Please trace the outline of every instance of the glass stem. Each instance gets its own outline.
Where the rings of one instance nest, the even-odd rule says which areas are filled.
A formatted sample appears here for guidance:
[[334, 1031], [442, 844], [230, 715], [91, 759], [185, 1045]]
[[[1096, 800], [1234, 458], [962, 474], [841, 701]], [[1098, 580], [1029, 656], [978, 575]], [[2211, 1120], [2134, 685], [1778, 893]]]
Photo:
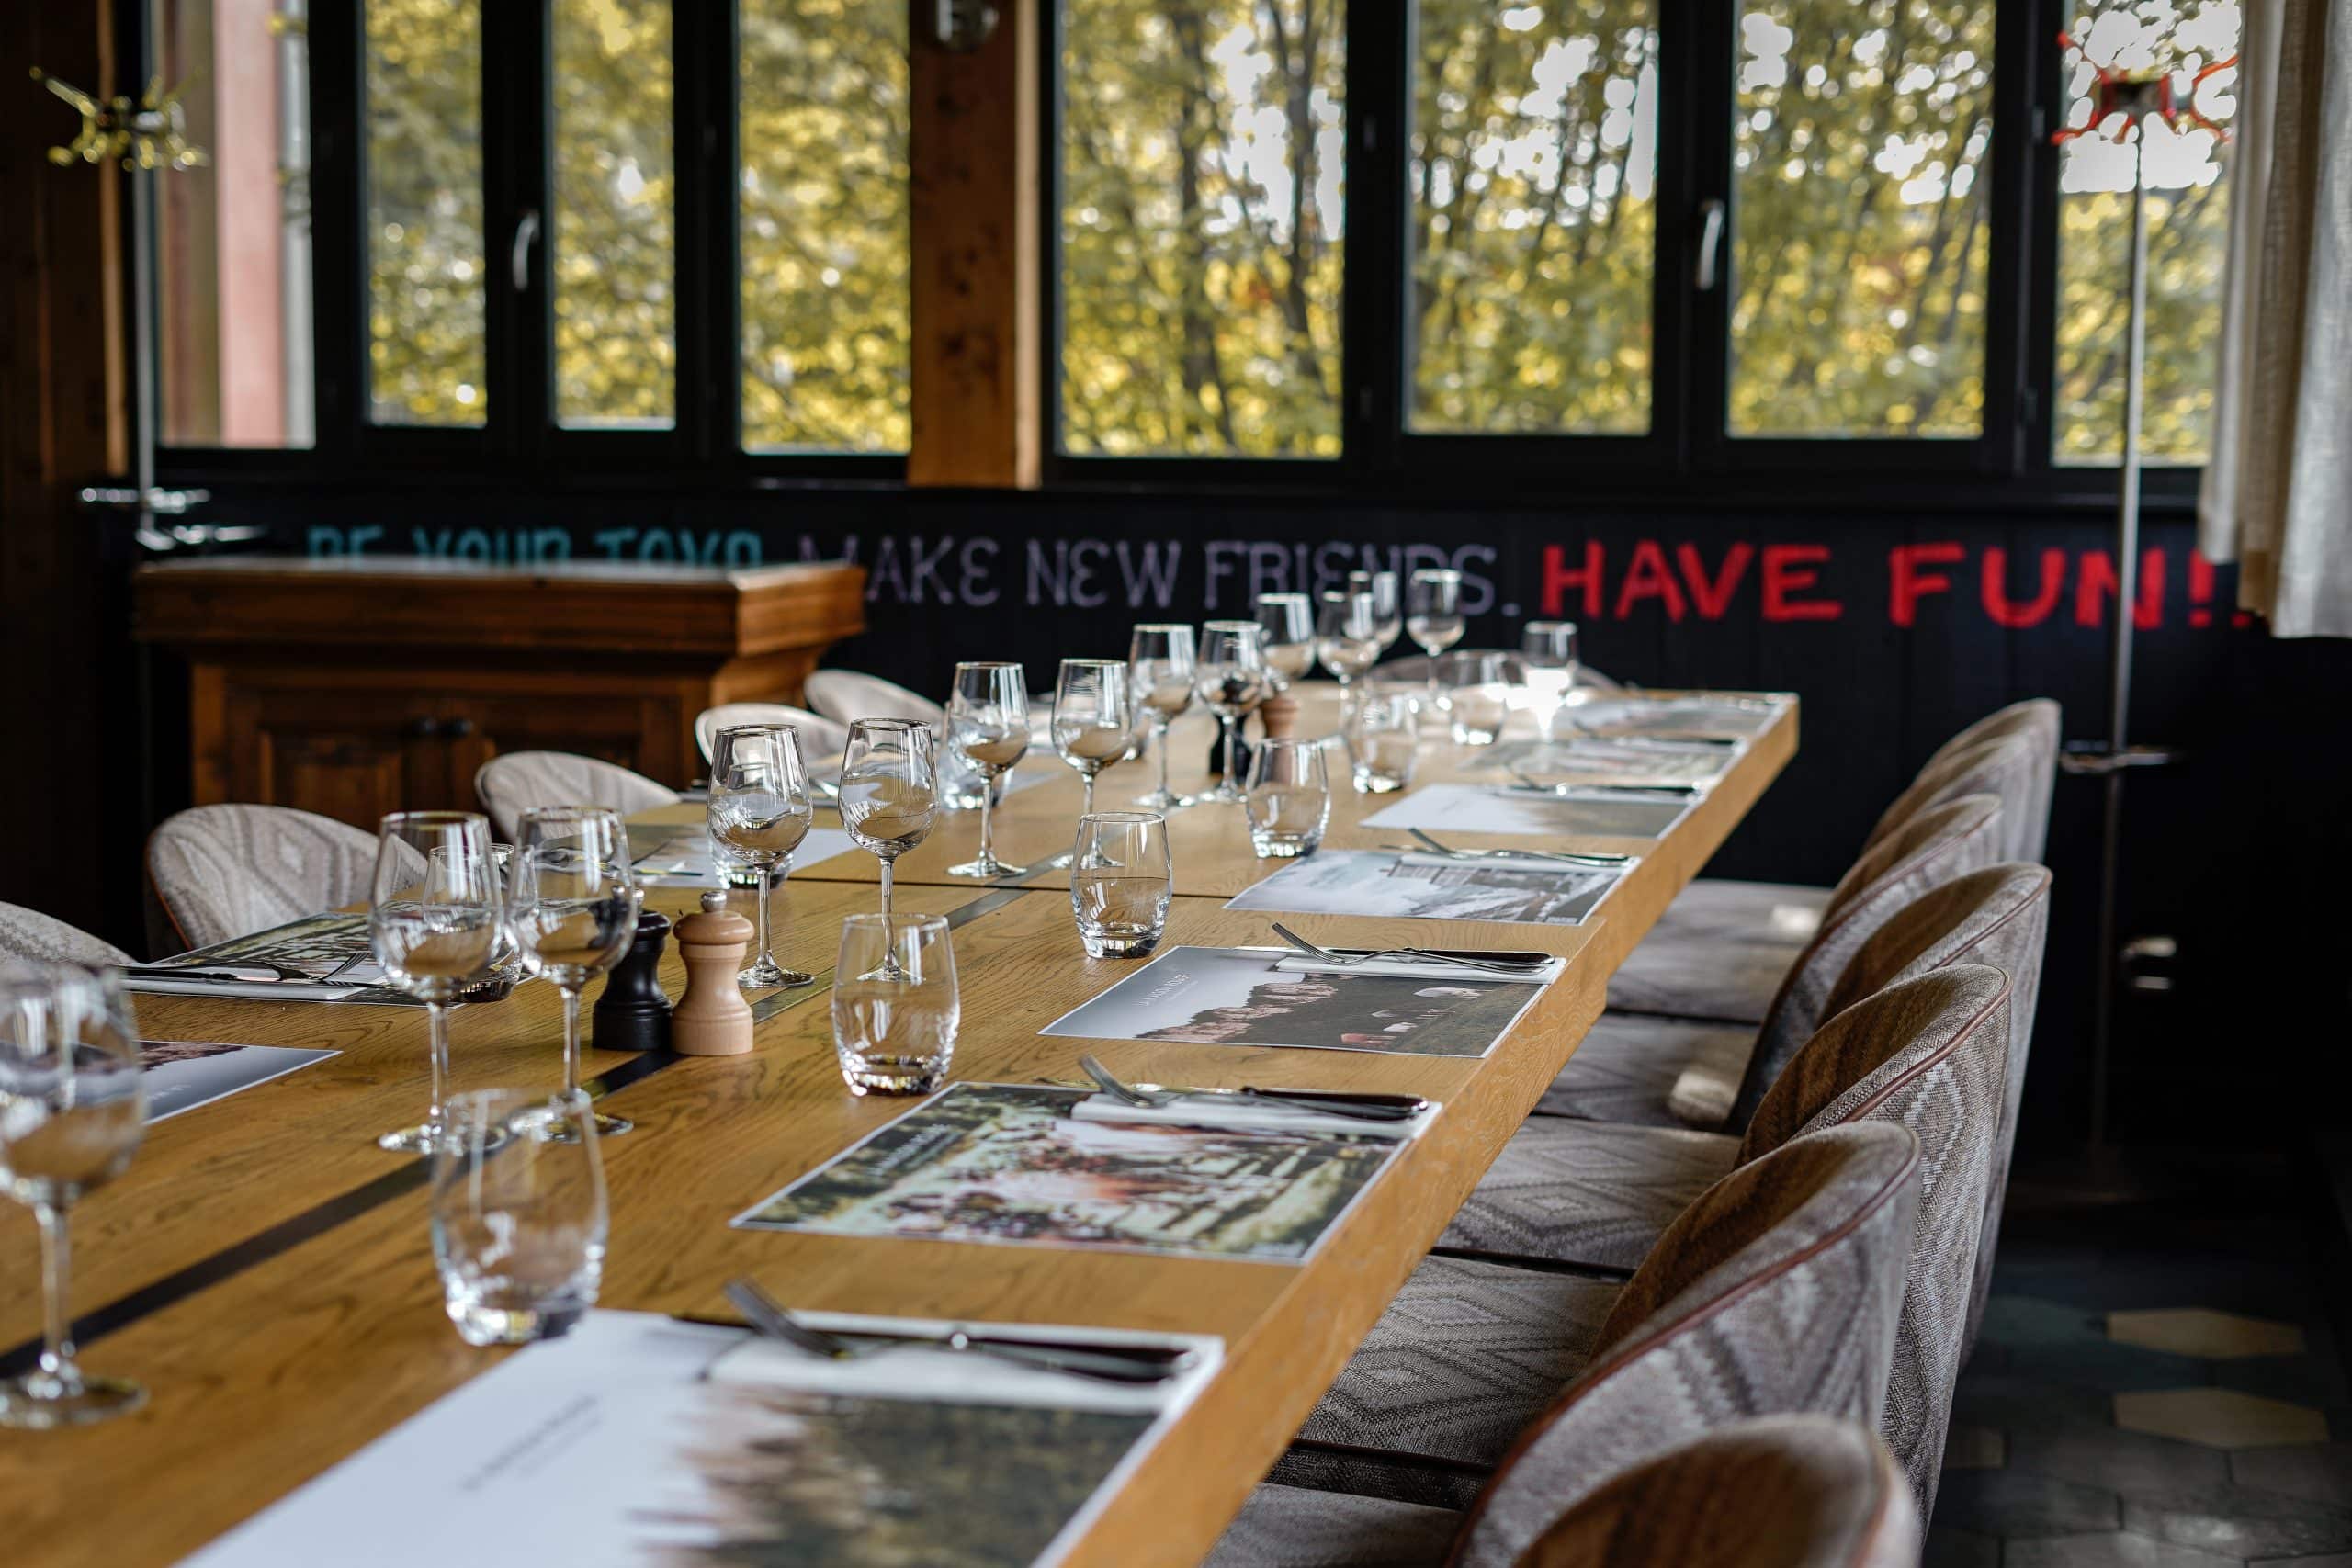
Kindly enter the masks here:
[[1169, 721], [1162, 720], [1156, 728], [1155, 739], [1158, 743], [1158, 795], [1164, 802], [1170, 796], [1169, 773]]
[[446, 1080], [448, 1073], [447, 1010], [444, 1003], [427, 1002], [426, 1007], [428, 1018], [430, 1100], [426, 1121], [427, 1127], [438, 1131], [443, 1125]]
[[1084, 777], [1084, 814], [1092, 815], [1095, 809], [1094, 797], [1096, 773], [1089, 773]]
[[565, 1070], [565, 1093], [567, 1100], [576, 1098], [580, 1092], [579, 1066], [581, 1049], [579, 1018], [581, 989], [576, 987], [560, 988], [562, 1009]]
[[754, 957], [754, 964], [765, 964], [771, 960], [769, 910], [772, 885], [772, 868], [763, 865], [757, 868], [756, 952]]
[[1221, 791], [1228, 795], [1236, 791], [1236, 763], [1237, 721], [1235, 716], [1220, 716], [1223, 727], [1223, 776]]
[[892, 912], [892, 875], [893, 859], [887, 857], [880, 860], [880, 911], [887, 923]]
[[984, 775], [982, 779], [982, 819], [979, 839], [978, 862], [984, 868], [993, 863], [992, 845], [992, 811], [995, 779], [994, 775]]
[[80, 1375], [74, 1364], [75, 1348], [72, 1341], [68, 1301], [70, 1248], [65, 1211], [54, 1203], [33, 1204], [40, 1238], [44, 1305], [44, 1347], [40, 1362], [42, 1371], [70, 1393], [79, 1387]]

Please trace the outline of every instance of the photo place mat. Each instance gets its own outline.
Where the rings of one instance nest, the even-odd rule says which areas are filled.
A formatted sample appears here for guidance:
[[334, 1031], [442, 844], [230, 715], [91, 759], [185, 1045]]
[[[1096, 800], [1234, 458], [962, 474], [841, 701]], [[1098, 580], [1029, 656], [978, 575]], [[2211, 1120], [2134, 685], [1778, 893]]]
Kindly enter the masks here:
[[421, 1005], [386, 984], [385, 970], [373, 953], [365, 914], [330, 914], [303, 918], [275, 928], [202, 947], [141, 967], [217, 973], [220, 965], [266, 964], [298, 971], [306, 977], [229, 981], [130, 976], [123, 981], [129, 990], [165, 994], [230, 996], [237, 998]]
[[339, 1054], [331, 1050], [173, 1041], [141, 1041], [140, 1049], [146, 1100], [146, 1122], [153, 1123], [269, 1081]]
[[737, 1228], [803, 1231], [847, 1236], [914, 1238], [1285, 1262], [1302, 1262], [1402, 1147], [1398, 1141], [1315, 1132], [1225, 1129], [1081, 1120], [1071, 1113], [1092, 1091], [1026, 1085], [954, 1084], [735, 1219]]
[[1653, 800], [1600, 795], [1571, 796], [1510, 793], [1489, 785], [1437, 783], [1414, 791], [1363, 821], [1365, 827], [1544, 836], [1657, 839], [1668, 832], [1697, 801], [1679, 798]]
[[1473, 977], [1454, 969], [1419, 976], [1301, 971], [1297, 955], [1286, 949], [1177, 947], [1164, 950], [1138, 970], [1039, 1032], [1044, 1035], [1269, 1047], [1291, 1047], [1457, 1057], [1485, 1056], [1539, 996], [1545, 979]]
[[1496, 772], [1520, 774], [1543, 783], [1670, 783], [1708, 784], [1720, 777], [1741, 754], [1744, 747], [1701, 740], [1675, 740], [1626, 738], [1504, 741], [1486, 750], [1482, 765]]
[[1487, 863], [1433, 855], [1324, 849], [1299, 859], [1227, 901], [1230, 909], [1576, 925], [1589, 918], [1621, 881], [1624, 870], [1543, 865], [1531, 860]]

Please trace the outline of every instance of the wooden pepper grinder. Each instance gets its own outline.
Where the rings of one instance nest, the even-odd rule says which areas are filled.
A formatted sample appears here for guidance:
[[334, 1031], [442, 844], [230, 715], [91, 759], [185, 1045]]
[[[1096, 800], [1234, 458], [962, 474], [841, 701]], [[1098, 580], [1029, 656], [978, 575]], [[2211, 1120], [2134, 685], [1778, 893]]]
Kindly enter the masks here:
[[1264, 737], [1268, 739], [1289, 739], [1295, 735], [1300, 708], [1299, 701], [1285, 691], [1266, 698], [1260, 706], [1259, 713]]
[[701, 912], [677, 920], [673, 931], [687, 972], [686, 988], [673, 1012], [672, 1049], [684, 1055], [721, 1055], [749, 1053], [753, 1047], [753, 1015], [738, 982], [745, 952], [754, 933], [752, 921], [728, 909], [726, 891], [714, 888], [701, 895]]

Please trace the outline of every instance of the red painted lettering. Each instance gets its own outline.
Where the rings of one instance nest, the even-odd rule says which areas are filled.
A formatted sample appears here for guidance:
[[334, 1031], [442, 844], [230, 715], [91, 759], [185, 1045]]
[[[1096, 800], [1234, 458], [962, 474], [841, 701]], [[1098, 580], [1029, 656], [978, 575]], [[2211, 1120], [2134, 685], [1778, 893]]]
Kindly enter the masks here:
[[2013, 628], [2031, 627], [2043, 622], [2055, 609], [2063, 592], [2065, 570], [2064, 551], [2053, 547], [2041, 551], [2040, 562], [2040, 583], [2033, 599], [2021, 604], [2009, 599], [2007, 590], [2007, 556], [2003, 547], [1988, 547], [1982, 560], [1981, 591], [1985, 612], [1996, 625]]
[[1889, 616], [1894, 626], [1908, 628], [1916, 624], [1917, 603], [1928, 594], [1950, 592], [1951, 578], [1943, 572], [1923, 570], [1928, 567], [1955, 564], [1963, 558], [1964, 551], [1959, 543], [1947, 541], [1926, 544], [1899, 546], [1889, 551]]
[[1831, 553], [1826, 546], [1774, 544], [1764, 547], [1761, 558], [1762, 615], [1766, 621], [1834, 621], [1842, 617], [1843, 604], [1833, 600], [1798, 600], [1791, 596], [1817, 584], [1819, 574], [1809, 563], [1826, 562]]
[[1705, 572], [1697, 547], [1687, 543], [1677, 547], [1676, 558], [1701, 617], [1711, 622], [1722, 619], [1729, 607], [1733, 596], [1755, 553], [1752, 546], [1742, 541], [1730, 547], [1718, 574], [1712, 581]]
[[1636, 600], [1657, 597], [1663, 603], [1669, 621], [1679, 623], [1686, 612], [1686, 603], [1681, 590], [1669, 572], [1663, 548], [1654, 540], [1642, 540], [1636, 545], [1621, 587], [1614, 613], [1618, 620], [1627, 619]]
[[[2085, 551], [2078, 562], [2075, 617], [2078, 626], [2088, 627], [2102, 625], [2108, 604], [2120, 591], [2112, 555], [2104, 550]], [[2138, 601], [2134, 608], [2134, 626], [2141, 630], [2153, 630], [2160, 626], [2165, 580], [2165, 552], [2159, 547], [2143, 550], [2140, 570]]]
[[1547, 617], [1556, 617], [1562, 613], [1566, 594], [1571, 588], [1582, 590], [1582, 615], [1588, 619], [1599, 617], [1601, 611], [1603, 546], [1597, 540], [1588, 540], [1583, 548], [1584, 563], [1580, 570], [1571, 571], [1566, 569], [1566, 550], [1556, 545], [1544, 547], [1542, 594], [1544, 613]]

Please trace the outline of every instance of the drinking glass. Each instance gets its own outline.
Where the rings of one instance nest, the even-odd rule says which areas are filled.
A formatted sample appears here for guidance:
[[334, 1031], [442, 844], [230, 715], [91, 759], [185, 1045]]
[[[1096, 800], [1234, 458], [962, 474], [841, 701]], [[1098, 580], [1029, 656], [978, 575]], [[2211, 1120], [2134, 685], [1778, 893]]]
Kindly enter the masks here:
[[1414, 642], [1423, 649], [1430, 661], [1429, 697], [1433, 707], [1439, 701], [1438, 657], [1462, 639], [1465, 627], [1460, 605], [1461, 572], [1443, 569], [1423, 569], [1413, 571], [1408, 589], [1406, 628]]
[[434, 1256], [444, 1289], [446, 1311], [464, 1341], [476, 1346], [515, 1344], [561, 1336], [584, 1316], [597, 1297], [607, 1237], [607, 1201], [595, 1118], [583, 1097], [549, 1099], [510, 1089], [492, 1089], [453, 1096], [447, 1136], [435, 1149], [430, 1221]]
[[1223, 803], [1238, 803], [1244, 797], [1237, 775], [1236, 740], [1238, 724], [1268, 695], [1268, 677], [1261, 646], [1261, 629], [1255, 622], [1216, 621], [1204, 623], [1194, 687], [1204, 705], [1220, 718], [1223, 728], [1223, 774], [1218, 787], [1204, 799]]
[[1028, 868], [1002, 863], [992, 851], [992, 809], [1001, 784], [1025, 755], [1032, 736], [1026, 675], [1021, 663], [967, 662], [956, 664], [947, 713], [949, 749], [979, 777], [981, 821], [978, 852], [974, 860], [948, 868], [951, 875], [988, 879], [1023, 874]]
[[[887, 919], [890, 915], [894, 860], [926, 839], [935, 821], [936, 792], [933, 732], [927, 725], [910, 720], [880, 718], [854, 720], [843, 755], [839, 804], [844, 827], [856, 843], [876, 856], [880, 863], [880, 914]], [[887, 944], [882, 953], [886, 972], [894, 960]]]
[[1381, 652], [1370, 594], [1350, 591], [1324, 593], [1317, 623], [1316, 647], [1320, 662], [1341, 686], [1340, 724], [1344, 731], [1352, 702], [1352, 682], [1373, 666]]
[[959, 993], [949, 928], [943, 915], [857, 915], [844, 919], [831, 1003], [832, 1026], [840, 1068], [853, 1094], [925, 1094], [937, 1089], [948, 1071], [960, 1021]]
[[1575, 685], [1578, 664], [1577, 624], [1565, 621], [1532, 621], [1523, 626], [1520, 666], [1536, 714], [1542, 737], [1546, 742], [1555, 739], [1555, 728]]
[[1375, 635], [1379, 643], [1381, 655], [1385, 656], [1399, 638], [1404, 629], [1404, 610], [1400, 595], [1398, 575], [1393, 571], [1379, 571], [1369, 574], [1368, 590], [1373, 600]]
[[486, 817], [475, 813], [432, 811], [390, 814], [381, 818], [368, 920], [371, 948], [386, 972], [387, 983], [424, 1003], [428, 1025], [429, 1103], [424, 1122], [382, 1134], [375, 1141], [387, 1152], [430, 1153], [442, 1134], [444, 1088], [448, 1073], [447, 1013], [455, 999], [509, 957], [500, 925], [504, 889]]
[[1246, 807], [1253, 852], [1259, 858], [1290, 858], [1311, 852], [1320, 842], [1329, 816], [1329, 795], [1324, 740], [1269, 737], [1259, 743], [1251, 758]]
[[81, 1196], [122, 1174], [142, 1139], [145, 1104], [139, 1039], [118, 976], [73, 965], [12, 962], [0, 966], [0, 1190], [31, 1209], [40, 1230], [44, 1313], [43, 1348], [33, 1370], [0, 1384], [0, 1427], [48, 1429], [98, 1422], [140, 1408], [146, 1393], [136, 1382], [87, 1375], [77, 1366], [68, 1307], [70, 1208]]
[[1262, 633], [1261, 650], [1273, 692], [1280, 692], [1310, 671], [1317, 655], [1315, 610], [1306, 594], [1279, 592], [1257, 596], [1252, 613]]
[[1349, 735], [1354, 788], [1361, 794], [1394, 793], [1410, 787], [1418, 749], [1419, 701], [1412, 692], [1384, 684], [1367, 691], [1359, 701]]
[[1484, 746], [1495, 743], [1509, 714], [1511, 674], [1508, 656], [1493, 651], [1459, 651], [1445, 656], [1437, 666], [1454, 742], [1463, 746]]
[[1157, 813], [1111, 812], [1086, 815], [1080, 819], [1072, 858], [1070, 902], [1083, 949], [1089, 957], [1140, 957], [1148, 955], [1161, 940], [1172, 894], [1172, 870], [1164, 817]]
[[1125, 757], [1134, 743], [1136, 716], [1131, 700], [1126, 662], [1114, 660], [1065, 659], [1060, 663], [1050, 726], [1056, 750], [1084, 779], [1084, 812], [1093, 811], [1095, 779], [1103, 769]]
[[811, 829], [812, 814], [797, 728], [786, 723], [722, 728], [714, 739], [707, 809], [708, 831], [714, 845], [755, 873], [757, 894], [755, 957], [738, 976], [738, 984], [746, 990], [795, 987], [813, 984], [813, 976], [780, 966], [773, 956], [769, 908], [776, 870], [788, 870], [794, 854]]
[[[632, 879], [627, 833], [616, 811], [597, 807], [551, 807], [528, 809], [523, 816], [508, 901], [508, 924], [519, 954], [530, 972], [548, 978], [562, 998], [565, 1103], [586, 1102], [579, 1079], [581, 993], [590, 980], [608, 970], [633, 944], [640, 895]], [[609, 1136], [628, 1133], [632, 1124], [621, 1118], [588, 1111], [595, 1133]]]
[[1189, 708], [1193, 701], [1196, 660], [1193, 627], [1183, 624], [1142, 624], [1133, 629], [1129, 659], [1129, 685], [1134, 699], [1146, 714], [1159, 750], [1158, 787], [1151, 793], [1136, 803], [1163, 812], [1191, 802], [1173, 794], [1169, 787], [1169, 730], [1174, 720]]

